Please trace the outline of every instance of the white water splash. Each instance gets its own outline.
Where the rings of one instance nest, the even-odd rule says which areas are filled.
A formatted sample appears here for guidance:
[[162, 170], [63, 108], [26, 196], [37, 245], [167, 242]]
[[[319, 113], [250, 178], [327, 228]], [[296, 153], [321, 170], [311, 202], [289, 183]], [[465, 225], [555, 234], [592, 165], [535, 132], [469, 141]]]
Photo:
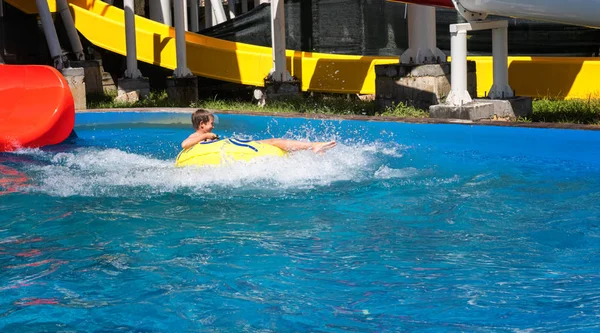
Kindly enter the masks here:
[[390, 168], [384, 165], [379, 168], [374, 174], [375, 178], [381, 179], [404, 178], [408, 178], [413, 177], [418, 175], [418, 170], [415, 168], [409, 167], [411, 168], [396, 169]]
[[388, 146], [382, 150], [382, 144], [375, 143], [362, 146], [348, 146], [341, 144], [321, 155], [308, 151], [296, 152], [284, 158], [278, 157], [268, 157], [216, 167], [211, 166], [178, 168], [174, 166], [174, 160], [164, 160], [115, 149], [80, 148], [67, 152], [50, 153], [39, 150], [20, 151], [20, 154], [30, 155], [44, 163], [34, 163], [26, 165], [26, 171], [31, 180], [27, 191], [44, 193], [54, 196], [105, 196], [152, 195], [172, 192], [193, 194], [198, 193], [208, 193], [224, 189], [267, 189], [278, 188], [309, 189], [329, 186], [336, 182], [352, 180], [353, 181], [371, 178], [389, 177], [390, 172], [382, 168], [380, 158], [399, 157], [402, 146]]

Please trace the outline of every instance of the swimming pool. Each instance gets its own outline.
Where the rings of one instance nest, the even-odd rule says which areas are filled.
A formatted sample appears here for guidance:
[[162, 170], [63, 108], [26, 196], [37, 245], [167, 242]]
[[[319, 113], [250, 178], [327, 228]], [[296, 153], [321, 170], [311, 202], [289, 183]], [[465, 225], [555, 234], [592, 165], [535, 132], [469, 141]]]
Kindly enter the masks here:
[[321, 156], [308, 152], [217, 169], [175, 168], [173, 164], [181, 140], [191, 133], [188, 113], [78, 113], [75, 128], [79, 138], [55, 147], [0, 154], [0, 294], [0, 332], [224, 332], [469, 331], [526, 332], [597, 331], [600, 325], [600, 132], [482, 126], [298, 119], [220, 114], [215, 131], [222, 136], [263, 138], [277, 136], [299, 139], [338, 140], [339, 146]]

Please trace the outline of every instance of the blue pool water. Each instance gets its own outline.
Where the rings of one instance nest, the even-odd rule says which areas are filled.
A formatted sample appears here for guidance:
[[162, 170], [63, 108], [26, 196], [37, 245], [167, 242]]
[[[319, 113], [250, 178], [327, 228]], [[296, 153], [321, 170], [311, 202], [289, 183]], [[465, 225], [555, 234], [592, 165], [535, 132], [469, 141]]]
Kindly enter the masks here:
[[221, 114], [215, 131], [220, 135], [257, 138], [282, 137], [306, 140], [338, 140], [339, 146], [321, 156], [307, 152], [216, 169], [174, 168], [179, 143], [191, 132], [188, 114], [78, 113], [75, 126], [78, 138], [59, 146], [0, 154], [0, 332], [458, 332], [596, 332], [600, 327], [600, 132], [541, 129], [278, 118]]

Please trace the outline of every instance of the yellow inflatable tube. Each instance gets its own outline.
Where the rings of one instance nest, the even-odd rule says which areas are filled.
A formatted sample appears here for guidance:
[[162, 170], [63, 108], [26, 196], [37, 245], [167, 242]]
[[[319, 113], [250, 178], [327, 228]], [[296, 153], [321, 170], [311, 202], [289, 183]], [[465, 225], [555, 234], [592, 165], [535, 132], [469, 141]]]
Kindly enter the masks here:
[[192, 165], [200, 166], [207, 165], [220, 165], [240, 161], [249, 161], [255, 158], [265, 156], [285, 156], [287, 153], [279, 148], [271, 145], [254, 141], [231, 138], [216, 141], [202, 142], [195, 145], [180, 152], [176, 159], [175, 166], [181, 167]]

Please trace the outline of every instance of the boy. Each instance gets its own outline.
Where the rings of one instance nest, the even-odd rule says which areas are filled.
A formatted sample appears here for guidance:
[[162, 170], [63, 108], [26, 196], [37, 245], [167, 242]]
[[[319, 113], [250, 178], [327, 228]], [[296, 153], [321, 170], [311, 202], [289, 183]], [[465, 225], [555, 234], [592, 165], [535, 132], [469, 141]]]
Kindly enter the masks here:
[[[200, 142], [214, 140], [218, 138], [212, 131], [214, 127], [214, 115], [209, 111], [202, 109], [197, 109], [192, 115], [192, 123], [193, 127], [196, 131], [187, 138], [181, 143], [182, 148], [185, 149], [189, 148]], [[272, 145], [281, 149], [287, 152], [291, 152], [301, 150], [311, 150], [318, 153], [323, 152], [334, 147], [337, 143], [335, 141], [323, 142], [307, 142], [274, 138], [272, 139], [260, 140], [259, 142]]]

